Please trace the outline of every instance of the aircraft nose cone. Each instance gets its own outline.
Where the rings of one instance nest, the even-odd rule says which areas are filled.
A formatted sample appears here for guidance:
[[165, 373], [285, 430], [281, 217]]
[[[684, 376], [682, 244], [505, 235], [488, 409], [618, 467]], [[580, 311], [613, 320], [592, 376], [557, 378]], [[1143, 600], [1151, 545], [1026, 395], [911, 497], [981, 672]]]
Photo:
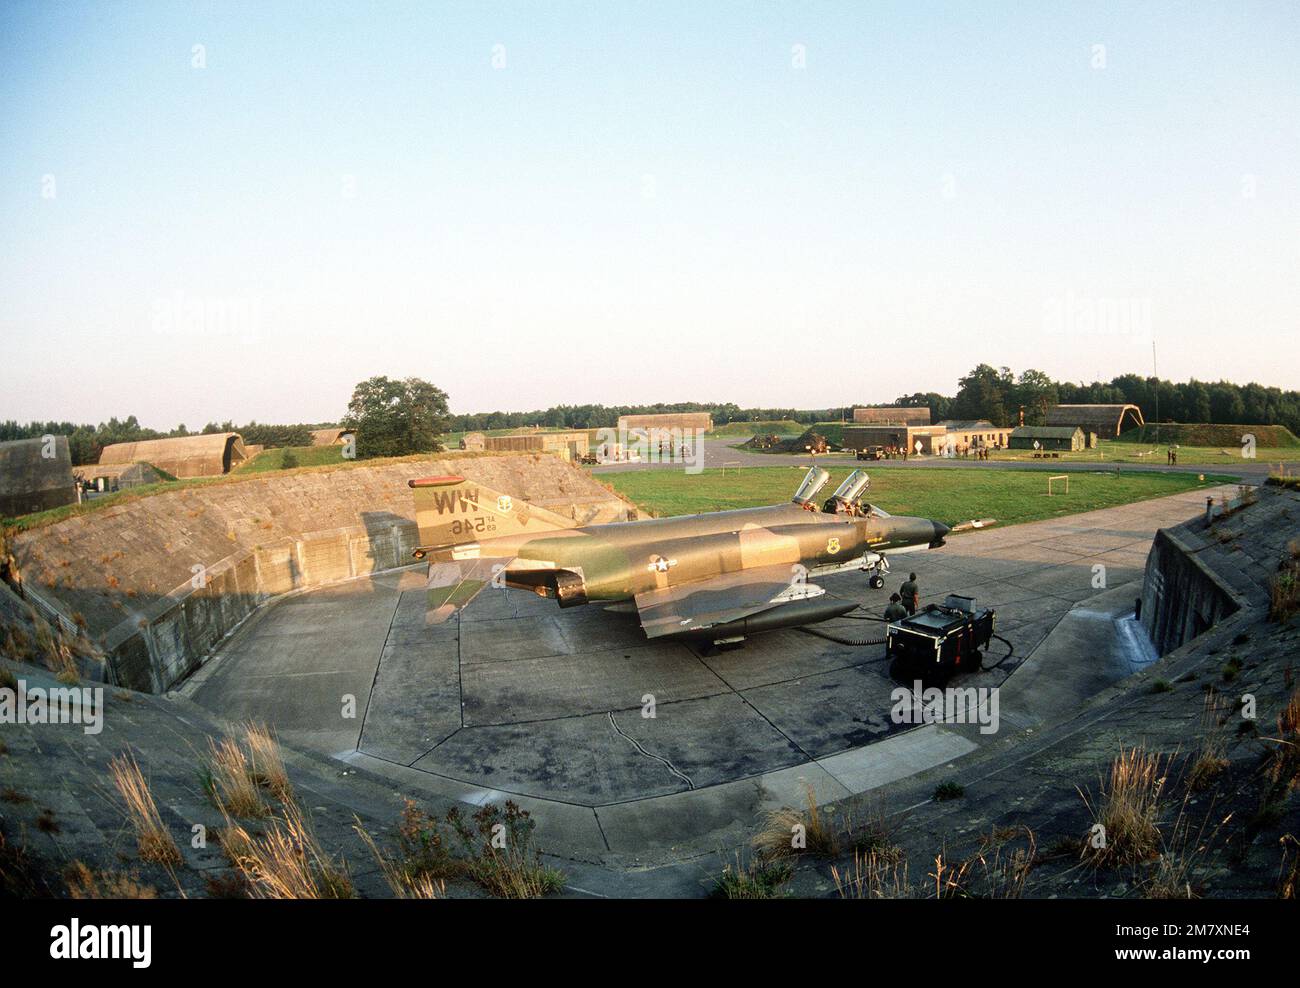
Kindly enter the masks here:
[[939, 522], [931, 521], [934, 531], [934, 535], [931, 544], [932, 547], [942, 545], [945, 537], [951, 530], [948, 526]]

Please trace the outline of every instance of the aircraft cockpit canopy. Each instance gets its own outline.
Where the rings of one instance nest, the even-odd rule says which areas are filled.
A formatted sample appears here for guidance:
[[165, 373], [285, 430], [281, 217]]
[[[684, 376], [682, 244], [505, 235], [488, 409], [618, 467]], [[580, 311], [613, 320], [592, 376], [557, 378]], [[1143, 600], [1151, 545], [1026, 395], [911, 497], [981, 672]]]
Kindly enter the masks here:
[[859, 500], [870, 484], [870, 478], [866, 471], [858, 469], [854, 471], [841, 483], [827, 503], [827, 510], [834, 513], [844, 510], [851, 510], [857, 506]]
[[809, 470], [792, 499], [794, 503], [802, 505], [811, 503], [816, 496], [829, 480], [830, 476], [825, 469], [813, 466]]

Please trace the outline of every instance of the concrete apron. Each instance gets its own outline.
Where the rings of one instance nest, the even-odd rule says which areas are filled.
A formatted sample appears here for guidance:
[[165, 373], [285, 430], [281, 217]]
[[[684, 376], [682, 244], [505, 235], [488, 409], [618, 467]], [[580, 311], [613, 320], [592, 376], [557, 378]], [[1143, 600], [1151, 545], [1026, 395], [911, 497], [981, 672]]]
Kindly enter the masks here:
[[1158, 658], [1135, 615], [1135, 600], [1141, 589], [1140, 579], [1105, 591], [1074, 606], [1031, 654], [1029, 660], [1015, 670], [1001, 689], [1000, 715], [1009, 729], [1017, 730], [1055, 721], [1113, 684], [1147, 667]]
[[885, 787], [942, 766], [952, 768], [957, 759], [1021, 730], [1058, 720], [1098, 693], [1155, 660], [1154, 652], [1133, 636], [1133, 601], [1140, 581], [1134, 581], [1077, 604], [1001, 687], [999, 731], [986, 735], [977, 724], [930, 723], [894, 734], [879, 742], [754, 777], [691, 791], [593, 807], [482, 787], [352, 751], [341, 751], [333, 757], [350, 769], [415, 797], [475, 806], [511, 799], [534, 816], [549, 852], [562, 857], [633, 870], [700, 858], [715, 858], [720, 848], [746, 842], [766, 813], [785, 807], [806, 805], [809, 785], [820, 807]]
[[786, 806], [804, 806], [810, 786], [819, 806], [890, 786], [931, 769], [946, 766], [981, 747], [1061, 717], [1155, 659], [1131, 616], [1141, 580], [1132, 580], [1076, 603], [1003, 685], [999, 697], [999, 731], [984, 734], [977, 724], [932, 723], [891, 734], [883, 740], [761, 774], [685, 791], [595, 806], [496, 790], [352, 750], [333, 749], [335, 759], [378, 783], [410, 795], [476, 806], [509, 798], [533, 814], [549, 852], [579, 860], [635, 870], [718, 855], [719, 849], [746, 842], [767, 812]]

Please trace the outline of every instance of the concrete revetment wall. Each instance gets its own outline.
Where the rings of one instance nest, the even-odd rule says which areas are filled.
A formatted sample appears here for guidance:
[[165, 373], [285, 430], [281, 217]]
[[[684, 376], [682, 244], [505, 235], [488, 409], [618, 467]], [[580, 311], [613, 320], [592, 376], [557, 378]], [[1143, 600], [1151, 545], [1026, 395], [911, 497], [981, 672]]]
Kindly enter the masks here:
[[1181, 647], [1246, 605], [1267, 613], [1269, 602], [1266, 588], [1284, 555], [1290, 556], [1293, 542], [1300, 537], [1300, 493], [1263, 486], [1245, 502], [1239, 500], [1230, 505], [1212, 504], [1208, 520], [1204, 516], [1172, 528], [1158, 530], [1147, 559], [1142, 594], [1142, 622], [1155, 648], [1161, 656]]
[[89, 636], [105, 651], [110, 678], [119, 685], [152, 692], [163, 692], [192, 672], [210, 650], [255, 610], [277, 596], [411, 564], [418, 537], [408, 479], [453, 472], [589, 525], [627, 519], [630, 507], [583, 472], [550, 454], [445, 458], [266, 474], [239, 481], [196, 486], [119, 503], [13, 536], [10, 545], [24, 589], [32, 601], [70, 622], [83, 617]]
[[1195, 553], [1187, 543], [1170, 531], [1160, 530], [1156, 535], [1147, 561], [1142, 597], [1143, 623], [1158, 654], [1164, 655], [1196, 637], [1238, 609], [1239, 605], [1214, 575], [1197, 561]]
[[42, 437], [0, 443], [0, 517], [12, 517], [74, 503], [78, 500], [67, 437], [57, 435], [48, 442]]

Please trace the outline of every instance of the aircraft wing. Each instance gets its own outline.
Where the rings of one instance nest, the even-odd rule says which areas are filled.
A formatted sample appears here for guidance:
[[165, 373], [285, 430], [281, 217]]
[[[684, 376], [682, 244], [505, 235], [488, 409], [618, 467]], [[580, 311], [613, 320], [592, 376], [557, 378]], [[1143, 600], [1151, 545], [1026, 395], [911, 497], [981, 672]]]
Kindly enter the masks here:
[[643, 592], [634, 597], [642, 626], [649, 639], [713, 626], [753, 615], [807, 596], [821, 594], [821, 588], [794, 581], [794, 572], [788, 563], [752, 568], [702, 581]]

